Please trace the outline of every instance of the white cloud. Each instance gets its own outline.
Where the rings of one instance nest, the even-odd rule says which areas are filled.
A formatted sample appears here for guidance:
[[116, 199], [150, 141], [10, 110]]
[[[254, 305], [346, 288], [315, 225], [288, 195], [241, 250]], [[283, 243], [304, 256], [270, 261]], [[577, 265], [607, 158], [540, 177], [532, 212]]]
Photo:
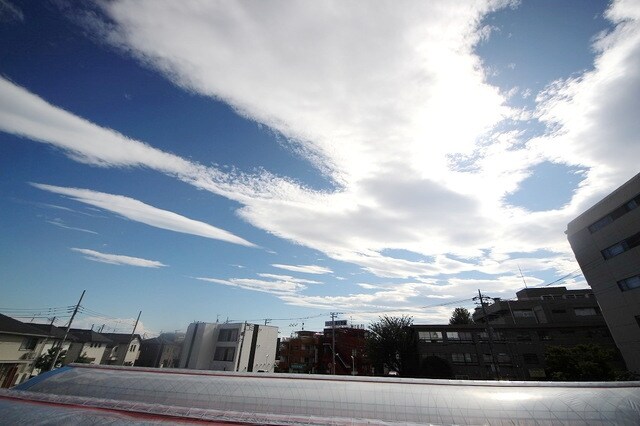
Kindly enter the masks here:
[[[188, 90], [225, 101], [246, 117], [268, 125], [288, 138], [292, 148], [316, 165], [335, 186], [332, 191], [314, 191], [293, 181], [264, 172], [252, 175], [205, 167], [91, 123], [54, 106], [10, 82], [0, 79], [0, 129], [59, 147], [75, 160], [106, 167], [148, 167], [241, 203], [239, 215], [248, 222], [279, 237], [319, 250], [331, 258], [359, 265], [378, 276], [421, 279], [466, 271], [514, 272], [518, 252], [534, 253], [546, 250], [536, 261], [529, 261], [531, 268], [565, 271], [576, 265], [563, 233], [567, 222], [637, 171], [640, 98], [640, 27], [634, 2], [614, 1], [607, 15], [617, 28], [597, 41], [595, 69], [555, 83], [538, 96], [536, 116], [551, 128], [545, 135], [528, 141], [522, 132], [494, 130], [506, 120], [527, 120], [532, 113], [509, 108], [506, 95], [486, 82], [487, 73], [473, 48], [487, 33], [480, 21], [492, 10], [504, 6], [505, 2], [435, 2], [372, 3], [365, 11], [356, 3], [201, 3], [149, 1], [116, 1], [103, 4], [110, 21], [95, 31]], [[532, 213], [503, 201], [530, 175], [533, 167], [546, 160], [586, 168], [586, 177], [567, 204], [559, 209]], [[412, 260], [388, 254], [387, 249], [413, 252]], [[181, 28], [180, 35], [165, 28]]]
[[312, 274], [326, 274], [334, 272], [326, 267], [315, 265], [296, 265], [276, 264], [272, 264], [271, 266], [282, 269], [294, 272], [298, 272]]
[[322, 282], [314, 280], [311, 280], [293, 277], [288, 275], [273, 274], [265, 273], [258, 273], [257, 275], [263, 278], [267, 278], [277, 280], [292, 282], [304, 284], [322, 284]]
[[61, 228], [71, 230], [79, 231], [87, 233], [95, 234], [99, 234], [97, 232], [82, 228], [74, 227], [66, 225], [62, 219], [58, 218], [51, 220], [47, 220], [46, 222]]
[[294, 294], [307, 288], [306, 286], [297, 281], [277, 279], [273, 280], [267, 280], [244, 278], [232, 278], [227, 280], [207, 277], [195, 277], [199, 280], [233, 287], [237, 287], [242, 289], [267, 293], [278, 295]]
[[47, 191], [67, 196], [77, 201], [95, 206], [118, 214], [126, 218], [158, 228], [219, 240], [255, 248], [255, 245], [242, 238], [214, 226], [182, 216], [178, 214], [151, 206], [133, 198], [94, 191], [86, 189], [61, 187], [36, 183], [31, 183], [35, 187]]
[[168, 266], [158, 261], [122, 255], [104, 253], [88, 249], [75, 248], [71, 248], [71, 250], [84, 254], [86, 259], [98, 262], [116, 265], [124, 265], [151, 268], [167, 267]]

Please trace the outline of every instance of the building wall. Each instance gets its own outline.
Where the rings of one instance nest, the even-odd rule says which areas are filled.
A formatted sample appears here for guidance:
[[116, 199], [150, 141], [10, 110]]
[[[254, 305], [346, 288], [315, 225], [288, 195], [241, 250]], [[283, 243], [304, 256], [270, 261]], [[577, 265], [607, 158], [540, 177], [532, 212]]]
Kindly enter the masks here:
[[[573, 251], [587, 281], [596, 295], [605, 319], [629, 369], [640, 373], [640, 287], [624, 289], [623, 280], [640, 276], [640, 246], [632, 247], [614, 256], [605, 255], [603, 251], [640, 232], [640, 174], [639, 174], [601, 201], [568, 224], [567, 235]], [[627, 205], [634, 208], [627, 209]]]
[[[31, 375], [33, 368], [33, 363], [42, 349], [42, 344], [45, 338], [7, 334], [0, 334], [0, 387], [9, 387], [27, 380]], [[34, 344], [32, 349], [28, 349], [24, 346], [28, 339], [34, 339], [30, 342]]]
[[238, 323], [230, 324], [208, 323], [191, 323], [188, 328], [182, 348], [180, 362], [180, 368], [187, 368], [226, 371], [268, 371], [273, 372], [275, 360], [277, 339], [277, 327]]
[[66, 365], [77, 361], [78, 358], [84, 355], [91, 360], [89, 364], [100, 364], [103, 358], [106, 348], [106, 343], [93, 343], [93, 348], [91, 343], [79, 343], [73, 342], [70, 346], [66, 357], [63, 363]]
[[[614, 342], [605, 325], [555, 325], [551, 324], [531, 325], [494, 325], [493, 357], [485, 325], [471, 325], [416, 325], [412, 327], [416, 334], [419, 355], [421, 364], [425, 362], [425, 358], [435, 356], [445, 361], [451, 370], [449, 376], [435, 376], [436, 378], [483, 379], [489, 380], [499, 378], [503, 379], [516, 380], [545, 380], [545, 353], [548, 346], [573, 346], [583, 343], [592, 343], [617, 352]], [[613, 367], [620, 370], [624, 369], [624, 364], [618, 354], [614, 360]], [[421, 365], [423, 373], [425, 366]]]

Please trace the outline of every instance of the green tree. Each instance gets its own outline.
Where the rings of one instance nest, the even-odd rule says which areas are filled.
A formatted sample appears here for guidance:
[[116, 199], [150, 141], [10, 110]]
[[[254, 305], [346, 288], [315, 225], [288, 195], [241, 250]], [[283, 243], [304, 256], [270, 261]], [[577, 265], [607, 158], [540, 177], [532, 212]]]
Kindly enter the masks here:
[[473, 322], [472, 317], [468, 309], [462, 307], [458, 307], [454, 309], [449, 321], [449, 324], [453, 325], [468, 324], [472, 324]]
[[[42, 373], [50, 370], [51, 363], [56, 354], [60, 349], [59, 347], [53, 347], [48, 349], [47, 353], [39, 356], [36, 360], [34, 366]], [[56, 368], [62, 365], [62, 363], [66, 355], [66, 349], [60, 353], [56, 363]]]
[[383, 316], [369, 326], [369, 331], [366, 340], [367, 355], [372, 362], [377, 374], [381, 374], [385, 366], [391, 371], [395, 371], [401, 376], [410, 376], [415, 374], [417, 359], [417, 345], [412, 331], [410, 327], [414, 320], [409, 316], [393, 317]]
[[608, 349], [592, 344], [581, 344], [572, 347], [554, 346], [548, 346], [545, 354], [546, 372], [547, 376], [552, 380], [563, 381], [609, 381], [615, 379], [615, 374], [610, 364], [614, 354]]

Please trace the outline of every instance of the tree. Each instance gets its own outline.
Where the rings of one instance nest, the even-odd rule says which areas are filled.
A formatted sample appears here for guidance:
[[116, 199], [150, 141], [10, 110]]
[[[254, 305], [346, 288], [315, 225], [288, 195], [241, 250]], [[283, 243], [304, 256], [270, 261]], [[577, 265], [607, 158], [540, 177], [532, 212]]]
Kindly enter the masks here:
[[471, 315], [468, 309], [463, 307], [455, 308], [449, 321], [449, 324], [453, 325], [468, 324], [472, 324], [473, 322]]
[[391, 371], [395, 371], [401, 376], [409, 376], [415, 373], [417, 358], [417, 345], [410, 327], [414, 320], [409, 316], [393, 317], [384, 316], [379, 318], [379, 321], [372, 323], [369, 328], [369, 332], [366, 339], [366, 344], [367, 354], [378, 374], [382, 372], [385, 366]]
[[615, 374], [610, 364], [613, 357], [612, 351], [593, 344], [581, 344], [573, 347], [551, 346], [547, 347], [545, 355], [546, 369], [546, 373], [549, 378], [553, 380], [564, 381], [609, 381], [615, 379]]
[[[50, 370], [52, 361], [56, 354], [60, 349], [58, 346], [48, 349], [47, 353], [39, 356], [36, 360], [34, 366], [37, 369], [42, 373]], [[56, 368], [60, 367], [66, 355], [66, 349], [60, 353], [56, 363]]]

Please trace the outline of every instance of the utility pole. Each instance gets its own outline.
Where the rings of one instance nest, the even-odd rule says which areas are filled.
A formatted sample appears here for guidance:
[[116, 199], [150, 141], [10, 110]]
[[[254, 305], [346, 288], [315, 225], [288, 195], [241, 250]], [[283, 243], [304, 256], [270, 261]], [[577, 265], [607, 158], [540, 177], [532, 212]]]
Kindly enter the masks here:
[[128, 345], [122, 360], [122, 364], [120, 365], [124, 365], [127, 354], [129, 350], [129, 347], [132, 341], [138, 324], [142, 311], [139, 311], [139, 313], [135, 322], [129, 341], [129, 345]]
[[332, 374], [335, 375], [336, 373], [336, 359], [335, 340], [335, 319], [337, 315], [337, 313], [333, 312], [330, 313], [331, 317], [332, 337]]
[[489, 345], [492, 358], [493, 362], [495, 366], [495, 374], [497, 379], [500, 379], [501, 377], [498, 361], [496, 357], [493, 345], [493, 332], [492, 328], [489, 324], [489, 321], [485, 305], [485, 299], [482, 295], [480, 289], [478, 289], [478, 297], [472, 298], [475, 300], [479, 300], [481, 304], [483, 312], [489, 341]]
[[59, 350], [55, 354], [53, 358], [52, 362], [50, 366], [50, 370], [53, 370], [58, 359], [59, 355], [62, 350], [70, 329], [73, 321], [77, 313], [83, 298], [85, 294], [86, 290], [83, 290], [80, 298], [74, 310], [67, 326], [62, 340], [59, 346]]

